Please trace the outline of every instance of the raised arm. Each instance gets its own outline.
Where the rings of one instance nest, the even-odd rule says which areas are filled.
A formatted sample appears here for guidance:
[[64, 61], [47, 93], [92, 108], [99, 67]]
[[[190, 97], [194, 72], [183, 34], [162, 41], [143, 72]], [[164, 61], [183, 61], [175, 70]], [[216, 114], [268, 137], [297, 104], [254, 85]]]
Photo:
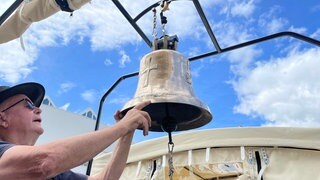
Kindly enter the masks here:
[[[8, 179], [46, 179], [77, 166], [89, 160], [102, 151], [119, 138], [123, 136], [128, 135], [138, 128], [142, 128], [145, 134], [147, 134], [151, 123], [148, 113], [140, 110], [151, 102], [143, 102], [128, 112], [124, 118], [118, 123], [111, 127], [97, 131], [81, 135], [59, 140], [40, 146], [15, 146], [6, 151], [0, 159], [1, 178]], [[126, 143], [127, 139], [122, 139], [120, 142], [124, 140]]]
[[[88, 178], [91, 180], [97, 179], [102, 180], [100, 179], [111, 180], [118, 180], [120, 177], [125, 167], [127, 159], [135, 129], [134, 129], [127, 134], [119, 139], [117, 144], [113, 152], [112, 156], [110, 160], [106, 166], [103, 171], [94, 177]], [[121, 112], [117, 111], [114, 116], [114, 117], [118, 123], [125, 120], [124, 118], [120, 122], [121, 116], [120, 118], [120, 113]], [[141, 109], [145, 106], [142, 104], [140, 104], [135, 107], [137, 109]], [[146, 135], [149, 133], [146, 131], [144, 131], [144, 135]], [[151, 121], [149, 121], [149, 126], [151, 125]]]

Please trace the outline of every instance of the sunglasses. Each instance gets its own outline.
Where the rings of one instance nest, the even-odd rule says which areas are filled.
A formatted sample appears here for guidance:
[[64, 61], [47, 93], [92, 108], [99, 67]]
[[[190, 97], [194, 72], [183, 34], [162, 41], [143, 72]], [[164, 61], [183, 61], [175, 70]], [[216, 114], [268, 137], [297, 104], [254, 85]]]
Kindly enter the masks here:
[[20, 100], [8, 107], [1, 111], [2, 112], [4, 112], [18, 104], [24, 101], [26, 102], [26, 107], [31, 110], [34, 110], [36, 107], [31, 100], [27, 99], [28, 98], [24, 98]]

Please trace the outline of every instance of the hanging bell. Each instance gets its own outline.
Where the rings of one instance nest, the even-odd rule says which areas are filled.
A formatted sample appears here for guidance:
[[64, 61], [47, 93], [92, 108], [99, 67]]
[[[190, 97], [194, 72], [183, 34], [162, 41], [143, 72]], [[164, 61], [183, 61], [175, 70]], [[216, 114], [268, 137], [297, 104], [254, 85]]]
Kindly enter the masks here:
[[167, 49], [159, 49], [151, 52], [143, 57], [140, 63], [139, 78], [138, 86], [134, 98], [125, 104], [121, 111], [122, 115], [139, 103], [148, 100], [153, 102], [142, 110], [148, 112], [151, 118], [152, 122], [150, 129], [150, 131], [166, 132], [179, 131], [192, 129], [200, 127], [210, 122], [212, 117], [208, 106], [195, 97], [192, 87], [191, 73], [189, 67], [189, 60], [176, 51]]

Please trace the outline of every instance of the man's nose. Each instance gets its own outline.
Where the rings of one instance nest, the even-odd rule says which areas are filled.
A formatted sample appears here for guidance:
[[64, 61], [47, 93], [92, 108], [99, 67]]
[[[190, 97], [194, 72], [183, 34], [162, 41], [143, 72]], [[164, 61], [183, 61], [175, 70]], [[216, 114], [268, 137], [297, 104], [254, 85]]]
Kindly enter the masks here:
[[39, 114], [41, 114], [42, 110], [38, 107], [36, 107], [35, 106], [34, 113]]

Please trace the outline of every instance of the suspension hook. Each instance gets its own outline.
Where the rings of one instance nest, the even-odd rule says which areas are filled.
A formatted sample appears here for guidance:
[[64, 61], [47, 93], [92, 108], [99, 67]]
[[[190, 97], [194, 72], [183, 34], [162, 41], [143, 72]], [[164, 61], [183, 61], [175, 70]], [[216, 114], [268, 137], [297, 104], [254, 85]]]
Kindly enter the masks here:
[[161, 12], [163, 12], [169, 10], [169, 5], [171, 1], [165, 0], [162, 1], [160, 7], [161, 5]]

